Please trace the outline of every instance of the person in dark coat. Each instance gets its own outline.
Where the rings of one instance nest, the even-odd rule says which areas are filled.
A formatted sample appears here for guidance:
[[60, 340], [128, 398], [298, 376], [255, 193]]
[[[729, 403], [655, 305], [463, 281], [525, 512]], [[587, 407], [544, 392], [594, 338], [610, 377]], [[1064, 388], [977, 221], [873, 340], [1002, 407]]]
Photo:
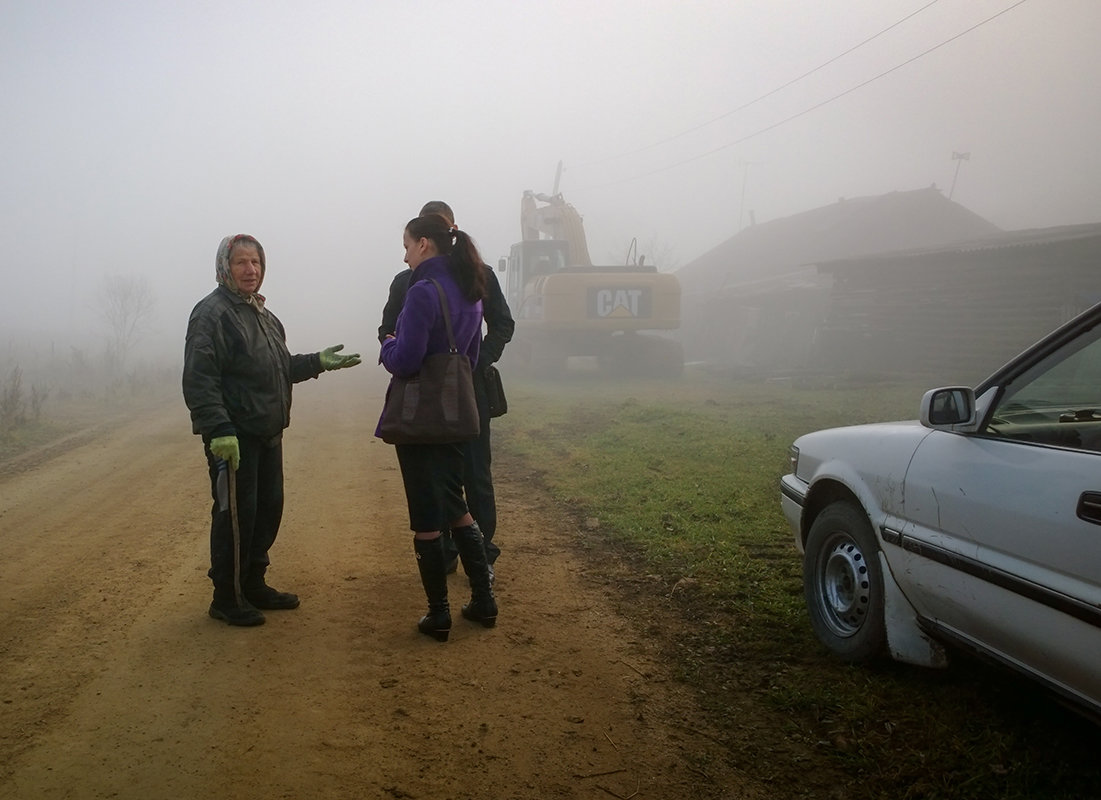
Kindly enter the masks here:
[[[494, 540], [497, 527], [497, 514], [492, 474], [490, 418], [484, 378], [486, 368], [500, 360], [505, 346], [512, 340], [515, 324], [496, 274], [486, 265], [486, 295], [483, 301], [483, 314], [486, 330], [481, 342], [480, 355], [473, 371], [474, 388], [479, 411], [481, 433], [476, 439], [464, 445], [464, 486], [467, 505], [483, 534], [491, 575], [501, 550]], [[398, 273], [391, 283], [378, 332], [380, 343], [394, 332], [397, 318], [403, 306], [413, 272], [407, 268]], [[420, 215], [438, 214], [454, 226], [454, 215], [450, 206], [442, 201], [429, 201], [421, 210]], [[456, 569], [458, 553], [449, 532], [445, 532], [443, 542], [449, 573]]]
[[[342, 344], [315, 353], [291, 355], [285, 343], [285, 329], [259, 292], [267, 268], [263, 246], [249, 234], [223, 238], [216, 255], [216, 289], [194, 307], [188, 322], [182, 381], [184, 398], [191, 415], [193, 432], [202, 436], [214, 500], [210, 536], [211, 564], [209, 573], [214, 589], [208, 615], [236, 626], [260, 625], [265, 619], [261, 609], [292, 609], [300, 605], [297, 595], [267, 586], [264, 576], [271, 561], [268, 553], [278, 534], [283, 507], [282, 431], [289, 425], [292, 384], [316, 377], [323, 371], [350, 367], [360, 363], [359, 354], [339, 354]], [[234, 470], [239, 548], [236, 558], [227, 470]]]
[[[481, 342], [482, 300], [485, 294], [485, 267], [470, 237], [442, 216], [432, 214], [411, 219], [404, 231], [405, 262], [410, 266], [411, 280], [393, 332], [383, 337], [379, 362], [395, 377], [410, 377], [419, 373], [426, 357], [450, 350], [437, 281], [448, 306], [456, 349], [469, 358], [472, 367], [478, 363]], [[464, 447], [462, 442], [434, 444], [399, 444], [395, 446], [405, 491], [418, 569], [428, 603], [428, 613], [418, 621], [418, 630], [440, 641], [448, 640], [451, 624], [447, 584], [447, 569], [441, 531], [449, 528], [471, 586], [471, 601], [462, 607], [462, 617], [493, 628], [499, 611], [492, 589], [483, 536], [464, 499]]]

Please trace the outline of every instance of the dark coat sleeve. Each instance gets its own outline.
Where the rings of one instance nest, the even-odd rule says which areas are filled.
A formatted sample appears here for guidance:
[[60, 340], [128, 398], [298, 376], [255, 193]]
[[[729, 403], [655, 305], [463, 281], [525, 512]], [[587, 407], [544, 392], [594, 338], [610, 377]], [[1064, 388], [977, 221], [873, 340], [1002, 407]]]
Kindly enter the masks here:
[[210, 313], [201, 313], [203, 307], [199, 306], [189, 320], [186, 338], [183, 377], [183, 392], [185, 401], [191, 412], [194, 433], [202, 435], [207, 442], [212, 438], [237, 434], [236, 428], [224, 403], [222, 387], [222, 366], [227, 357], [226, 348], [217, 319]]
[[304, 354], [292, 354], [290, 362], [290, 374], [292, 383], [298, 383], [306, 380], [318, 378], [323, 370], [321, 366], [320, 352]]
[[396, 275], [390, 285], [388, 298], [383, 310], [382, 320], [378, 330], [378, 336], [380, 343], [385, 341], [386, 336], [395, 333], [397, 319], [404, 305], [405, 297], [409, 287], [412, 274], [412, 270], [406, 269]]
[[487, 328], [487, 332], [481, 344], [480, 356], [477, 367], [481, 369], [499, 360], [505, 346], [513, 337], [515, 324], [498, 279], [493, 270], [487, 266], [486, 297], [483, 301], [483, 313]]

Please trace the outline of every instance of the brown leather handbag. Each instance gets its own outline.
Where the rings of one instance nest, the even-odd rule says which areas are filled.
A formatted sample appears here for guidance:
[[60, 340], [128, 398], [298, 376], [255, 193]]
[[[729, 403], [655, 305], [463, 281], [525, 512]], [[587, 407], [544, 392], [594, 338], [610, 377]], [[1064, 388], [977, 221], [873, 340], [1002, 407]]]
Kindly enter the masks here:
[[449, 346], [449, 352], [427, 355], [418, 374], [407, 378], [393, 377], [388, 390], [380, 425], [380, 437], [389, 444], [435, 444], [467, 441], [476, 438], [481, 431], [469, 357], [458, 351], [455, 343], [448, 304], [442, 286], [434, 279], [430, 278], [440, 297]]

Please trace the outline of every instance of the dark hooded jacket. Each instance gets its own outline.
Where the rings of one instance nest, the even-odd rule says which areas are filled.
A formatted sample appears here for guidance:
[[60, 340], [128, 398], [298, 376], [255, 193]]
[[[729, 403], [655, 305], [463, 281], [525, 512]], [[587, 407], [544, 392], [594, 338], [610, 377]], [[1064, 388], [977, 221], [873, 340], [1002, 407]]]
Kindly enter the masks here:
[[[207, 441], [220, 436], [244, 435], [267, 439], [277, 437], [290, 424], [291, 384], [318, 376], [322, 370], [318, 353], [292, 355], [286, 347], [284, 325], [266, 308], [262, 295], [245, 296], [239, 293], [229, 270], [229, 249], [237, 237], [226, 237], [219, 246], [216, 262], [216, 273], [219, 286], [195, 306], [189, 318], [184, 355], [183, 394], [191, 415], [193, 431]], [[261, 284], [266, 271], [266, 262], [262, 248], [257, 246], [261, 261]]]

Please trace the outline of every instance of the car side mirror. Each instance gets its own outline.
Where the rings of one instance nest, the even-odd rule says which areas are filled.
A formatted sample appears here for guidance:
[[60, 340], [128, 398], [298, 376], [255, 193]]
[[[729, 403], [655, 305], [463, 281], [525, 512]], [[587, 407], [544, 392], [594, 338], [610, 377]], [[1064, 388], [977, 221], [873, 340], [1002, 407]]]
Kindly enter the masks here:
[[921, 401], [920, 420], [925, 427], [936, 428], [975, 424], [975, 398], [973, 390], [968, 387], [948, 387], [935, 389], [926, 392]]

